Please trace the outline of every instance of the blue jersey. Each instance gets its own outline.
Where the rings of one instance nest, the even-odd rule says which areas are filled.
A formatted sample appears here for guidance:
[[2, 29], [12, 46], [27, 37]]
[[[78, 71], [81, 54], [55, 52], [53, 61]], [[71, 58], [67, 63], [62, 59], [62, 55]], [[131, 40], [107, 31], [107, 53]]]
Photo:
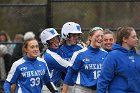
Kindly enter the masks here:
[[60, 84], [62, 73], [62, 71], [65, 71], [68, 66], [72, 66], [70, 65], [72, 64], [63, 59], [62, 58], [59, 54], [60, 54], [60, 52], [59, 47], [58, 49], [54, 49], [50, 48], [49, 49], [48, 48], [44, 54], [44, 58], [48, 65], [48, 67], [50, 71], [51, 75], [51, 79], [53, 83], [57, 86], [61, 85]]
[[[50, 74], [46, 63], [45, 60], [42, 59], [38, 57], [33, 59], [34, 58], [30, 58], [26, 56], [27, 57], [24, 57], [13, 63], [12, 67], [10, 71], [6, 80], [6, 83], [8, 82], [10, 83], [8, 84], [13, 84], [16, 83], [16, 93], [41, 93], [41, 90], [44, 83], [46, 84], [50, 82], [50, 78], [49, 74]], [[7, 83], [6, 85], [5, 83], [4, 87], [5, 91], [7, 90], [9, 91], [9, 92], [5, 92], [6, 93], [10, 93], [10, 90], [10, 87], [9, 87]], [[5, 88], [8, 88], [8, 89]]]
[[109, 53], [104, 62], [103, 69], [102, 68], [101, 74], [98, 80], [97, 89], [97, 93], [106, 93], [107, 90], [108, 92], [109, 93], [140, 93], [140, 56], [136, 54], [134, 49], [128, 50], [125, 48], [124, 48], [118, 44], [114, 44], [113, 46], [113, 50]]
[[[70, 62], [72, 55], [73, 57], [74, 52], [78, 51], [79, 50], [83, 48], [81, 46], [77, 44], [75, 45], [70, 45], [64, 44], [60, 47], [61, 52], [60, 56], [61, 55], [63, 59], [68, 60], [66, 61]], [[62, 75], [62, 76], [63, 81], [66, 75], [67, 71], [68, 70], [65, 70], [65, 71]]]
[[68, 72], [64, 81], [65, 84], [71, 85], [73, 83], [71, 79], [73, 79], [72, 77], [74, 77], [74, 81], [75, 84], [79, 84], [85, 86], [91, 87], [92, 86], [96, 86], [97, 82], [97, 79], [99, 76], [102, 68], [103, 62], [105, 58], [108, 53], [105, 50], [97, 48], [94, 48], [90, 46], [89, 46], [85, 48], [83, 48], [83, 49], [76, 52], [74, 54], [71, 60], [73, 64], [68, 70]]
[[70, 45], [70, 46], [65, 44], [61, 46], [60, 49], [62, 51], [60, 55], [65, 59], [65, 60], [70, 61], [72, 56], [74, 52], [79, 50], [83, 48], [79, 45]]

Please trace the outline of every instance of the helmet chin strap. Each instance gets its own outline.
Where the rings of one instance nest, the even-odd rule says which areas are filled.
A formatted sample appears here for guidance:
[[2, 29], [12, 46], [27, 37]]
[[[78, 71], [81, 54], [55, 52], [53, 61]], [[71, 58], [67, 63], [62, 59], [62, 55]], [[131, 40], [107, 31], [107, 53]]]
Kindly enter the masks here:
[[46, 41], [45, 45], [43, 42], [44, 47], [48, 47], [48, 43]]
[[66, 40], [69, 39], [69, 35], [66, 35], [64, 33], [62, 38]]

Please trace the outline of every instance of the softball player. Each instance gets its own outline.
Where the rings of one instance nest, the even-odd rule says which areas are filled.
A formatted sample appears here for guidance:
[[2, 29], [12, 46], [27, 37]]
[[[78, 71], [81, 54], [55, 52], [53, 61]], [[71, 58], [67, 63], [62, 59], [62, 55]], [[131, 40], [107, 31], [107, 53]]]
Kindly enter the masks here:
[[68, 88], [67, 86], [72, 84], [73, 82], [71, 81], [74, 81], [74, 87], [72, 93], [96, 93], [96, 90], [97, 80], [100, 75], [100, 74], [102, 67], [104, 59], [108, 53], [104, 50], [101, 48], [103, 37], [103, 29], [99, 27], [94, 27], [96, 28], [91, 29], [89, 33], [89, 37], [90, 45], [84, 48], [83, 49], [76, 52], [74, 54], [72, 57], [71, 61], [73, 64], [68, 70], [67, 74], [64, 81], [64, 84], [62, 93], [67, 93]]
[[106, 93], [106, 91], [108, 91], [107, 93], [140, 93], [140, 55], [136, 53], [135, 47], [137, 46], [138, 42], [138, 40], [136, 32], [134, 28], [132, 27], [122, 27], [118, 29], [116, 33], [116, 44], [113, 45], [113, 50], [110, 52], [109, 53], [104, 62], [103, 68], [101, 72], [101, 74], [98, 80], [97, 89], [97, 93]]
[[49, 74], [50, 74], [46, 63], [45, 60], [41, 59], [42, 58], [37, 57], [39, 52], [39, 48], [37, 40], [33, 38], [29, 39], [24, 41], [23, 49], [26, 55], [17, 61], [13, 63], [13, 64], [10, 71], [4, 84], [4, 93], [10, 93], [11, 86], [12, 84], [16, 84], [16, 92], [14, 93], [41, 93], [42, 87], [44, 83], [49, 89], [52, 93], [57, 93], [57, 90], [52, 82], [51, 82]]
[[70, 63], [65, 60], [61, 58], [61, 50], [59, 49], [60, 41], [60, 36], [54, 28], [48, 28], [46, 29], [41, 32], [41, 36], [40, 37], [43, 44], [43, 45], [47, 47], [47, 48], [44, 53], [43, 56], [43, 57], [47, 63], [48, 65], [49, 70], [51, 74], [51, 79], [52, 81], [58, 89], [59, 91], [60, 93], [61, 91], [61, 84], [62, 86], [61, 82], [62, 78], [61, 80], [62, 72], [65, 71], [66, 71], [67, 67], [72, 65], [70, 64], [72, 63]]
[[62, 28], [61, 33], [62, 40], [60, 49], [63, 53], [63, 58], [66, 60], [70, 61], [72, 56], [74, 52], [79, 50], [83, 48], [79, 43], [80, 41], [80, 37], [82, 33], [81, 28], [79, 24], [74, 22], [68, 22], [64, 24]]
[[115, 37], [113, 32], [108, 29], [106, 29], [104, 30], [103, 41], [102, 48], [106, 50], [107, 52], [111, 52], [112, 50], [112, 46], [115, 42]]
[[[62, 57], [66, 60], [70, 62], [72, 56], [74, 52], [79, 50], [83, 48], [82, 44], [79, 42], [81, 42], [80, 39], [81, 33], [82, 35], [81, 27], [78, 23], [72, 22], [66, 22], [62, 27], [61, 32], [61, 36], [62, 40], [60, 49], [62, 52]], [[73, 85], [71, 86], [70, 87], [68, 91], [68, 93], [71, 93], [72, 91]], [[67, 72], [67, 69], [65, 73], [64, 72], [62, 78], [64, 81], [65, 76]]]

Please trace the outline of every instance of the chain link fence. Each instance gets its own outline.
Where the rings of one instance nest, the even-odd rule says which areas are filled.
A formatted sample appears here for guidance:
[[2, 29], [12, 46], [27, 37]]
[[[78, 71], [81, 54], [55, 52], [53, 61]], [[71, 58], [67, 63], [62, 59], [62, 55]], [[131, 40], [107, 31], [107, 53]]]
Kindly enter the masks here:
[[28, 31], [32, 31], [36, 33], [37, 33], [41, 30], [39, 29], [44, 29], [47, 27], [52, 27], [57, 28], [59, 32], [62, 26], [65, 22], [72, 21], [76, 22], [80, 24], [85, 34], [91, 28], [95, 26], [100, 26], [104, 28], [108, 28], [114, 31], [115, 31], [116, 28], [123, 26], [133, 26], [138, 32], [140, 29], [140, 21], [139, 17], [140, 15], [140, 2], [137, 0], [41, 0], [42, 2], [43, 3], [37, 2], [33, 2], [33, 0], [29, 0], [31, 1], [29, 2], [24, 3], [19, 1], [14, 3], [2, 4], [0, 4], [0, 26], [0, 30], [4, 30], [9, 33], [12, 39], [13, 39], [15, 34], [17, 33], [21, 33], [23, 34]]
[[99, 26], [103, 28], [112, 30], [113, 31], [117, 31], [115, 30], [119, 27], [126, 26], [131, 26], [135, 28], [139, 37], [140, 31], [140, 22], [139, 24], [140, 18], [139, 19], [140, 13], [140, 2], [137, 0], [133, 1], [135, 0], [50, 0], [51, 2], [51, 12], [52, 26], [56, 28], [60, 31], [62, 26], [65, 22], [72, 21], [76, 22], [80, 24], [84, 33], [83, 40], [86, 40], [88, 32], [92, 27]]

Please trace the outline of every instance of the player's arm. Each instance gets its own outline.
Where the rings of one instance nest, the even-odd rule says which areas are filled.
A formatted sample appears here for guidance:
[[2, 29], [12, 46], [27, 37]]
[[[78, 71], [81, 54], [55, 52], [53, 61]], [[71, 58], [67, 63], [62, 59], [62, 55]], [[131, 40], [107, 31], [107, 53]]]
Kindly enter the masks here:
[[10, 93], [11, 87], [12, 84], [6, 80], [4, 84], [4, 93]]
[[50, 82], [46, 84], [47, 88], [49, 89], [51, 93], [58, 93], [58, 91], [55, 86], [52, 82]]
[[51, 81], [50, 77], [50, 73], [47, 65], [45, 62], [46, 67], [46, 71], [44, 80], [45, 82], [45, 84], [50, 91], [52, 93], [58, 93], [58, 91], [55, 86]]
[[67, 84], [63, 84], [63, 86], [62, 93], [67, 93], [68, 89], [68, 85]]

